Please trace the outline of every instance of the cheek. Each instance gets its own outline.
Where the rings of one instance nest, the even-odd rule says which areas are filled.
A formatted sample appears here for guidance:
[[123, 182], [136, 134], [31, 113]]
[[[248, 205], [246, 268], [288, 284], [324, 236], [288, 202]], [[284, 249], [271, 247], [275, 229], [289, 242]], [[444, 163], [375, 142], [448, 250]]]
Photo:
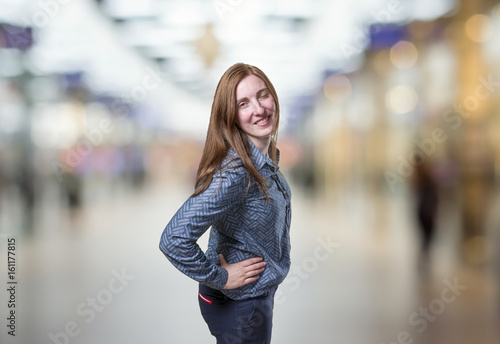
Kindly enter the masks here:
[[275, 108], [275, 103], [273, 99], [271, 98], [267, 100], [266, 100], [264, 104], [263, 105], [266, 109], [273, 110], [274, 112]]
[[250, 119], [251, 116], [243, 109], [244, 110], [239, 110], [238, 113], [237, 120], [240, 126], [245, 125], [249, 123]]

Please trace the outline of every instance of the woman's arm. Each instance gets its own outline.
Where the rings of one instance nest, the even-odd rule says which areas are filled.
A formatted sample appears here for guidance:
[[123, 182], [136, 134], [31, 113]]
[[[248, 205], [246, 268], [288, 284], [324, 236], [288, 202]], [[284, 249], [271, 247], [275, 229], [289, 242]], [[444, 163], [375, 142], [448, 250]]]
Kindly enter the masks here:
[[160, 249], [174, 266], [182, 272], [197, 281], [215, 289], [231, 289], [254, 281], [258, 273], [263, 271], [265, 263], [259, 258], [255, 258], [234, 264], [228, 264], [221, 259], [222, 267], [210, 262], [196, 242], [203, 233], [232, 207], [243, 201], [246, 191], [247, 184], [246, 175], [242, 168], [225, 171], [220, 175], [216, 172], [210, 186], [201, 194], [195, 197], [190, 197], [181, 207], [173, 217], [164, 230], [160, 240]]

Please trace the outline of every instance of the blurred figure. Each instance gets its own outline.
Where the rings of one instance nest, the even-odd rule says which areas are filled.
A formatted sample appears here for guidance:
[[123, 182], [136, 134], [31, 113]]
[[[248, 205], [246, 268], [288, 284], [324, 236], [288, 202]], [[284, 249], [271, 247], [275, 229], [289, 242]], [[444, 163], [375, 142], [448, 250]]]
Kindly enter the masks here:
[[463, 263], [477, 265], [486, 264], [490, 258], [487, 248], [488, 234], [486, 230], [488, 217], [492, 206], [495, 184], [495, 160], [491, 140], [488, 134], [488, 125], [484, 123], [470, 123], [463, 127], [457, 149], [458, 155], [461, 167], [460, 180], [461, 217], [462, 225], [462, 257]]
[[[78, 215], [78, 211], [82, 205], [82, 184], [81, 173], [82, 165], [84, 165], [85, 161], [81, 161], [75, 168], [68, 169], [65, 173], [63, 177], [63, 181], [61, 184], [61, 190], [64, 200], [67, 205], [71, 215], [73, 218]], [[63, 150], [59, 153], [60, 157], [60, 161], [66, 162], [67, 161], [71, 161], [71, 154], [75, 154], [77, 150], [77, 145], [73, 145], [69, 150]]]
[[430, 249], [435, 233], [436, 221], [438, 206], [438, 184], [432, 170], [432, 165], [429, 161], [425, 161], [421, 164], [419, 164], [415, 167], [414, 182], [414, 190], [416, 198], [416, 213], [418, 226], [421, 236], [421, 247], [419, 261], [419, 272], [425, 274], [429, 272]]
[[145, 163], [144, 148], [137, 144], [130, 144], [122, 148], [122, 150], [125, 166], [123, 167], [127, 170], [124, 171], [125, 179], [134, 189], [138, 189], [143, 186], [146, 181], [146, 168]]

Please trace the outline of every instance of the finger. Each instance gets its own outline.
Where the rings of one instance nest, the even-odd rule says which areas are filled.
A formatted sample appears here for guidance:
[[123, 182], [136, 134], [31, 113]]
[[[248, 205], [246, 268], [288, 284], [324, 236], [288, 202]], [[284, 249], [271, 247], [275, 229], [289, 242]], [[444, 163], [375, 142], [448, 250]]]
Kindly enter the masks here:
[[245, 267], [245, 268], [247, 272], [250, 271], [260, 270], [264, 270], [264, 269], [267, 264], [266, 262], [261, 262]]
[[256, 268], [266, 268], [264, 267], [268, 264], [265, 262], [259, 262], [261, 263], [254, 264], [253, 267]]
[[221, 254], [219, 254], [219, 258], [221, 263], [221, 265], [226, 265], [227, 263], [223, 255]]
[[253, 258], [250, 258], [241, 262], [244, 267], [246, 267], [260, 262], [264, 259], [261, 257], [257, 257]]
[[253, 282], [259, 279], [259, 276], [255, 276], [255, 277], [246, 278], [243, 283], [243, 285], [245, 285]]
[[259, 268], [261, 269], [252, 270], [247, 272], [247, 273], [244, 275], [249, 277], [257, 275], [261, 273], [266, 269], [264, 268]]

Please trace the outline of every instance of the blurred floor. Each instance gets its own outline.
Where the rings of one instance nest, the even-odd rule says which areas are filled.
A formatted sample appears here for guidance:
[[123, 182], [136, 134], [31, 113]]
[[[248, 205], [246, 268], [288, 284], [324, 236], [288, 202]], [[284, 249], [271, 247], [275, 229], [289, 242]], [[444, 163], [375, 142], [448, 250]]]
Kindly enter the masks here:
[[[425, 278], [417, 274], [418, 235], [415, 229], [411, 205], [405, 192], [380, 194], [359, 185], [335, 192], [327, 202], [309, 198], [294, 187], [292, 235], [292, 271], [277, 293], [274, 321], [273, 344], [316, 343], [374, 344], [385, 343], [499, 343], [498, 325], [499, 321], [498, 279], [488, 267], [463, 267], [458, 264], [458, 215], [450, 211], [440, 218], [440, 227], [433, 251], [433, 269]], [[170, 343], [175, 344], [214, 343], [198, 309], [197, 284], [177, 271], [157, 248], [162, 229], [190, 192], [190, 188], [177, 184], [148, 186], [136, 193], [117, 184], [111, 188], [107, 180], [86, 185], [86, 207], [70, 216], [57, 210], [59, 206], [50, 185], [45, 185], [47, 198], [36, 217], [36, 234], [30, 238], [18, 237], [18, 302], [17, 337], [8, 336], [2, 323], [1, 343]], [[6, 286], [5, 242], [1, 241], [1, 285]], [[5, 226], [15, 226], [15, 215], [12, 221], [2, 219], [3, 233], [9, 233]], [[443, 290], [450, 287], [450, 283], [465, 287], [445, 292], [447, 302], [443, 302]], [[6, 317], [6, 302], [1, 301], [2, 319]], [[207, 238], [203, 236], [200, 246], [205, 247]], [[10, 201], [3, 199], [2, 204], [6, 207]], [[422, 315], [423, 308], [428, 308], [427, 315]]]

